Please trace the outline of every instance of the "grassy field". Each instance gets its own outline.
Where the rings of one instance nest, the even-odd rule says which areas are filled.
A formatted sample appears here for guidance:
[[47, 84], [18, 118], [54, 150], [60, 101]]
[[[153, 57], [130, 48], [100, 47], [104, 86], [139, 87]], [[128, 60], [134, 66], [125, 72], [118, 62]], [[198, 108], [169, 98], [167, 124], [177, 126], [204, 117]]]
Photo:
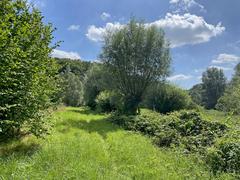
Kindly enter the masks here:
[[179, 152], [168, 149], [161, 149], [154, 146], [148, 138], [136, 133], [126, 131], [114, 125], [107, 121], [107, 115], [102, 115], [96, 114], [84, 108], [65, 108], [55, 113], [52, 119], [56, 122], [53, 131], [44, 139], [37, 139], [33, 137], [27, 137], [18, 142], [13, 142], [6, 144], [0, 146], [0, 179], [112, 179], [170, 179], [231, 179], [226, 175], [221, 175], [221, 177], [213, 177], [206, 166], [197, 158], [192, 155], [183, 155]]

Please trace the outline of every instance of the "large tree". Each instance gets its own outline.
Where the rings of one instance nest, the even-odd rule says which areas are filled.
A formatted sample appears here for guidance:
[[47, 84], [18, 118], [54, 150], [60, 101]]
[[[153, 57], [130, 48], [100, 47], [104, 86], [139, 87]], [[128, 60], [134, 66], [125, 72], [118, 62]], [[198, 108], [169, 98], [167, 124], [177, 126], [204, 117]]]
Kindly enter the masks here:
[[53, 38], [52, 34], [53, 30], [52, 25], [45, 25], [42, 20], [43, 18], [40, 12], [36, 9], [28, 5], [26, 1], [22, 0], [1, 0], [0, 3], [0, 139], [10, 137], [21, 130], [24, 125], [24, 130], [39, 135], [44, 132], [44, 126], [45, 122], [42, 117], [48, 107], [50, 107], [53, 101], [56, 90], [56, 81], [57, 68], [54, 59], [50, 58], [49, 56], [53, 48], [50, 45]]
[[169, 53], [169, 43], [165, 39], [163, 31], [159, 29], [154, 26], [146, 26], [144, 23], [136, 21], [135, 19], [131, 19], [130, 22], [118, 30], [114, 32], [108, 32], [106, 36], [102, 52], [100, 56], [101, 60], [107, 67], [114, 78], [113, 82], [122, 94], [124, 98], [124, 108], [125, 113], [134, 114], [137, 112], [138, 106], [141, 101], [142, 101], [142, 97], [145, 91], [150, 84], [155, 81], [165, 77], [169, 74], [169, 70], [171, 59]]
[[235, 73], [231, 81], [227, 87], [225, 92], [223, 96], [218, 100], [217, 109], [227, 112], [231, 112], [235, 114], [240, 114], [240, 62], [235, 68]]
[[202, 78], [202, 87], [204, 92], [203, 93], [203, 102], [206, 108], [209, 109], [215, 108], [215, 104], [216, 105], [219, 98], [223, 95], [226, 85], [226, 78], [223, 72], [223, 70], [213, 67], [211, 68], [209, 68], [203, 73]]

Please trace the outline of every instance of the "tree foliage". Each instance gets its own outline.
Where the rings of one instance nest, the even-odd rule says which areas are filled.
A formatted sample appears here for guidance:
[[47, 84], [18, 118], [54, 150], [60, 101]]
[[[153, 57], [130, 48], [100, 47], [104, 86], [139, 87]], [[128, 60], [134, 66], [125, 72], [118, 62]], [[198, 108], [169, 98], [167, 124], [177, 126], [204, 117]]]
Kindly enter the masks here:
[[0, 3], [0, 134], [4, 139], [8, 136], [12, 137], [14, 133], [19, 132], [24, 125], [26, 131], [39, 135], [44, 132], [43, 125], [45, 123], [42, 118], [45, 110], [51, 106], [56, 90], [56, 77], [57, 67], [54, 59], [50, 58], [49, 57], [53, 47], [49, 47], [53, 38], [52, 33], [54, 30], [51, 25], [45, 25], [42, 20], [43, 18], [40, 12], [36, 9], [27, 5], [26, 1], [20, 0], [1, 0]]
[[220, 98], [216, 107], [218, 108], [216, 109], [226, 112], [231, 112], [235, 114], [240, 114], [240, 62], [235, 68], [235, 73], [231, 81], [227, 87], [225, 92], [223, 96]]
[[197, 84], [193, 86], [189, 91], [189, 96], [190, 94], [192, 101], [193, 99], [193, 102], [199, 105], [203, 105], [203, 85], [201, 84]]
[[212, 67], [214, 68], [209, 68], [203, 73], [202, 78], [203, 94], [203, 100], [204, 106], [208, 109], [210, 109], [215, 108], [215, 104], [216, 106], [218, 100], [223, 94], [225, 90], [226, 84], [226, 78], [223, 72], [223, 70], [216, 68]]
[[82, 82], [79, 76], [78, 76], [71, 72], [71, 71], [70, 67], [66, 69], [66, 73], [65, 71], [62, 76], [61, 76], [63, 80], [62, 82], [63, 86], [62, 93], [63, 103], [68, 106], [72, 106], [77, 107], [81, 105], [83, 105], [83, 87]]
[[191, 99], [187, 92], [179, 88], [169, 84], [159, 83], [158, 83], [149, 87], [144, 97], [143, 106], [156, 111], [157, 111], [161, 113], [166, 113], [177, 110], [189, 108], [189, 107], [191, 103]]
[[101, 56], [100, 56], [102, 61], [107, 67], [113, 78], [113, 82], [122, 94], [124, 97], [125, 108], [125, 112], [131, 114], [135, 114], [139, 104], [141, 102], [143, 94], [147, 88], [153, 81], [158, 80], [167, 76], [169, 72], [170, 61], [169, 50], [169, 45], [165, 40], [163, 31], [161, 31], [154, 26], [147, 27], [141, 22], [136, 21], [135, 19], [131, 19], [127, 25], [120, 29], [115, 32], [109, 32], [106, 36]]
[[89, 69], [87, 73], [86, 74], [83, 84], [83, 97], [85, 105], [89, 106], [90, 108], [95, 109], [96, 105], [96, 99], [98, 95], [101, 91], [114, 89], [111, 82], [112, 82], [112, 78], [109, 73], [104, 66], [104, 65], [96, 63], [94, 63]]

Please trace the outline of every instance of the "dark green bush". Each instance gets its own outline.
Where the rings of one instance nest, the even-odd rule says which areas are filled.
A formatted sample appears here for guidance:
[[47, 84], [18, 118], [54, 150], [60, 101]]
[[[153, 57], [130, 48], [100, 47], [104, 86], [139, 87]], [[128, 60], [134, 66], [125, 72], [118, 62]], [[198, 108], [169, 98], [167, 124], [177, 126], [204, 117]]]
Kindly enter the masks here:
[[233, 173], [240, 173], [240, 142], [228, 141], [226, 142], [222, 142], [217, 145], [214, 147], [208, 150], [207, 158], [207, 162], [210, 166], [213, 172], [216, 173], [219, 171]]
[[4, 121], [0, 121], [0, 142], [5, 141], [11, 138], [12, 138], [17, 135], [16, 130], [16, 129], [20, 129], [18, 128], [14, 128], [18, 126], [19, 125], [15, 122], [6, 120]]
[[198, 112], [194, 111], [188, 111], [184, 110], [179, 112], [174, 112], [167, 115], [162, 115], [158, 113], [147, 110], [143, 110], [145, 111], [140, 115], [134, 116], [113, 116], [111, 120], [116, 123], [124, 127], [129, 130], [132, 130], [141, 132], [152, 137], [154, 141], [157, 145], [166, 147], [179, 145], [183, 146], [185, 150], [192, 151], [199, 151], [203, 150], [214, 143], [216, 137], [222, 136], [227, 129], [225, 125], [218, 123], [214, 122], [210, 122], [203, 120], [201, 116]]
[[161, 113], [166, 113], [178, 110], [191, 108], [189, 107], [193, 105], [193, 102], [191, 105], [191, 99], [187, 92], [179, 88], [169, 84], [158, 83], [148, 88], [147, 92], [144, 98], [143, 105], [144, 107], [157, 111]]
[[97, 97], [95, 101], [96, 103], [96, 107], [97, 111], [102, 112], [109, 112], [116, 111], [116, 110], [120, 111], [122, 102], [121, 100], [121, 96], [117, 93], [113, 91], [102, 91]]

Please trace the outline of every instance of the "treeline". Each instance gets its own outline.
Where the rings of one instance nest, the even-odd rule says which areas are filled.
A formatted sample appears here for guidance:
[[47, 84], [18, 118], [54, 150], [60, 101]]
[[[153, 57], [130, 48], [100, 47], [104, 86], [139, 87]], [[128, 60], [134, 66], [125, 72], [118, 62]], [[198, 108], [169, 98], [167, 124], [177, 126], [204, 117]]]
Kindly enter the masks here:
[[[84, 105], [88, 106], [92, 109], [100, 112], [123, 111], [123, 98], [121, 94], [118, 90], [113, 88], [113, 80], [111, 74], [106, 69], [102, 63], [90, 62], [83, 61], [79, 60], [61, 59], [56, 59], [60, 67], [59, 71], [62, 81], [62, 86], [63, 88], [61, 97], [64, 104], [68, 106], [80, 106]], [[162, 113], [166, 113], [172, 111], [186, 108], [190, 108], [196, 106], [191, 100], [190, 96], [188, 95], [187, 91], [181, 89], [165, 81], [157, 81], [153, 83], [147, 88], [141, 100], [140, 107], [145, 107]]]
[[230, 82], [227, 82], [227, 80], [223, 72], [223, 70], [216, 68], [209, 68], [203, 73], [202, 78], [202, 83], [193, 86], [189, 91], [193, 101], [197, 104], [203, 106], [208, 109], [215, 109], [226, 112], [230, 112], [234, 114], [239, 114], [240, 112], [240, 85], [239, 87], [240, 81], [240, 63], [238, 64], [237, 64], [235, 68], [235, 72]]

